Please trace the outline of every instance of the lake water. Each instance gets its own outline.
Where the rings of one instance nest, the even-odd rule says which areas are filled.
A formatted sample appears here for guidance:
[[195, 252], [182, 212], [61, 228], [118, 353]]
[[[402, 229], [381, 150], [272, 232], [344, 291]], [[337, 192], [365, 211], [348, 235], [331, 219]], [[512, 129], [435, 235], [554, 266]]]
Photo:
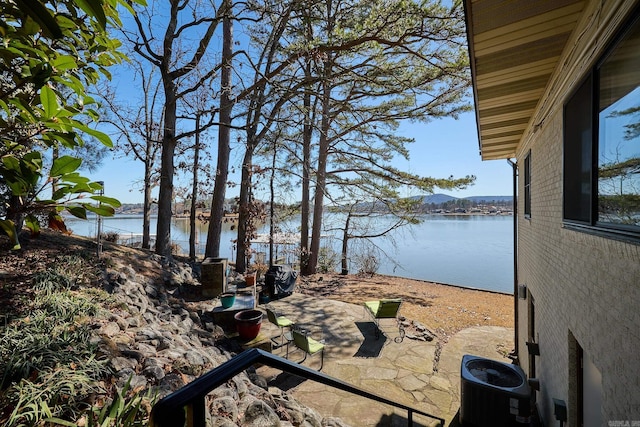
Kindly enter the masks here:
[[[513, 216], [466, 215], [425, 215], [424, 220], [421, 224], [393, 231], [394, 244], [384, 239], [377, 239], [376, 243], [395, 263], [381, 258], [378, 273], [509, 293], [513, 293]], [[134, 237], [142, 232], [142, 216], [121, 216], [113, 218], [104, 218], [102, 224], [103, 233], [112, 232], [118, 233], [120, 237]], [[77, 235], [95, 237], [97, 233], [97, 219], [91, 219], [84, 221], [71, 218], [66, 220], [68, 227]], [[171, 238], [188, 252], [189, 223], [187, 219], [173, 219]], [[230, 224], [223, 224], [220, 255], [232, 259], [234, 255], [233, 241], [237, 235]], [[197, 253], [203, 253], [206, 241], [207, 225], [198, 224]], [[156, 220], [154, 216], [151, 225], [151, 233], [155, 234]], [[334, 241], [333, 248], [339, 248], [339, 242]], [[267, 233], [265, 226], [260, 232]]]

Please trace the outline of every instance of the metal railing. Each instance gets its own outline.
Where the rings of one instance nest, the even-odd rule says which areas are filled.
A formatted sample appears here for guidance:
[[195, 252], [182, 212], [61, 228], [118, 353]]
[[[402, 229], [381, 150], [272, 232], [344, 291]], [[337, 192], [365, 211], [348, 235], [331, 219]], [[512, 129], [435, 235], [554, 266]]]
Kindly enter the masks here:
[[407, 411], [408, 426], [413, 426], [413, 415], [417, 414], [431, 418], [439, 422], [440, 426], [444, 426], [444, 419], [374, 394], [322, 373], [259, 349], [248, 349], [159, 401], [154, 406], [151, 414], [150, 427], [174, 427], [178, 426], [197, 427], [204, 427], [206, 423], [206, 412], [205, 398], [208, 393], [227, 382], [231, 378], [257, 363], [265, 365], [354, 394], [384, 404]]

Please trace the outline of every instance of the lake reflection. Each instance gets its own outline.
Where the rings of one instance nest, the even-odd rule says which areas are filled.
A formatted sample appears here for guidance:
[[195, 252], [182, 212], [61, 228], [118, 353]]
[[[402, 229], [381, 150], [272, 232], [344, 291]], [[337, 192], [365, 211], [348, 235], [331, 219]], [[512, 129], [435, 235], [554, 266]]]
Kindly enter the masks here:
[[484, 289], [513, 293], [513, 216], [483, 216], [479, 215], [461, 216], [445, 216], [431, 215], [422, 223], [409, 229], [398, 231], [395, 259], [402, 265], [398, 267], [382, 265], [379, 272], [387, 274]]

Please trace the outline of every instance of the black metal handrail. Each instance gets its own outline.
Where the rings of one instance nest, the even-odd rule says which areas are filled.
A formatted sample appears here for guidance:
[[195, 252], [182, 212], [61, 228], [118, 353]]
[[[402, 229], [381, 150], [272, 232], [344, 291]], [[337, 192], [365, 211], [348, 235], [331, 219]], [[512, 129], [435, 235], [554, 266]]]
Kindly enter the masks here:
[[204, 427], [206, 422], [205, 409], [205, 396], [214, 389], [222, 385], [231, 378], [255, 364], [260, 363], [308, 379], [363, 397], [407, 411], [408, 425], [413, 426], [413, 413], [425, 416], [439, 421], [440, 426], [444, 426], [444, 419], [374, 394], [322, 373], [259, 349], [249, 349], [231, 359], [157, 402], [152, 409], [150, 427], [173, 427], [186, 425], [190, 427]]

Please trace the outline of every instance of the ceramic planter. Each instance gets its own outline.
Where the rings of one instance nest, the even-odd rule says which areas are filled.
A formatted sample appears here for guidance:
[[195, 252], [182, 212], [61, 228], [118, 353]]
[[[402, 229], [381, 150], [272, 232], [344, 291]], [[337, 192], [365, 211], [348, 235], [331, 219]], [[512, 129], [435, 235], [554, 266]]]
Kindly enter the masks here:
[[244, 310], [237, 313], [234, 317], [236, 321], [236, 325], [238, 334], [241, 339], [250, 340], [255, 338], [260, 331], [263, 313], [259, 310], [251, 309], [253, 310]]
[[228, 292], [220, 295], [220, 299], [222, 307], [225, 308], [230, 308], [235, 302], [236, 297], [235, 293]]
[[254, 286], [256, 283], [256, 273], [250, 273], [245, 276], [245, 281], [247, 286]]

